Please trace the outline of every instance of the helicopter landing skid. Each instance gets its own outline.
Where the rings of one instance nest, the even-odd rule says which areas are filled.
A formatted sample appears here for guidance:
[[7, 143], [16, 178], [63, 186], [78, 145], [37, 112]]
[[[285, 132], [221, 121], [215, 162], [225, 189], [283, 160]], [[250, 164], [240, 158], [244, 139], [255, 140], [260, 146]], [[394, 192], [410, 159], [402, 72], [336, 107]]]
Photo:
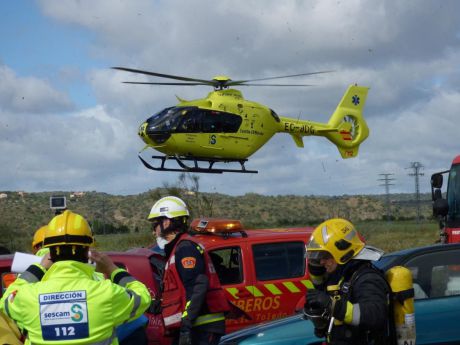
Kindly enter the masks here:
[[[191, 172], [198, 173], [208, 173], [221, 174], [225, 172], [248, 173], [258, 173], [258, 170], [246, 170], [244, 165], [247, 159], [219, 159], [213, 158], [191, 157], [167, 156], [151, 156], [155, 160], [159, 159], [161, 163], [159, 167], [155, 167], [146, 162], [139, 154], [138, 156], [140, 160], [141, 160], [145, 167], [152, 170], [161, 171]], [[241, 164], [241, 169], [229, 169], [213, 168], [214, 163], [230, 163], [232, 162], [237, 162]], [[169, 168], [165, 167], [165, 162], [168, 160], [175, 160], [180, 167], [181, 168]], [[198, 162], [206, 162], [210, 165], [207, 168], [198, 166]], [[186, 161], [191, 161], [194, 163], [193, 166], [189, 166], [183, 162]]]

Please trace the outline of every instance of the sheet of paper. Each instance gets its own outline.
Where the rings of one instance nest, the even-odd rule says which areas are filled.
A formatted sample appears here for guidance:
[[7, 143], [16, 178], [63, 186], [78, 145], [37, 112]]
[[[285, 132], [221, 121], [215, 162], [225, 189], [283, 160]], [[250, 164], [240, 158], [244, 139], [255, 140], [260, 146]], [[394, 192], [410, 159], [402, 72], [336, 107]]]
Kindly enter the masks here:
[[17, 273], [21, 273], [25, 271], [30, 265], [36, 263], [40, 263], [42, 258], [38, 256], [26, 253], [18, 252], [16, 252], [13, 259], [12, 264], [11, 271]]

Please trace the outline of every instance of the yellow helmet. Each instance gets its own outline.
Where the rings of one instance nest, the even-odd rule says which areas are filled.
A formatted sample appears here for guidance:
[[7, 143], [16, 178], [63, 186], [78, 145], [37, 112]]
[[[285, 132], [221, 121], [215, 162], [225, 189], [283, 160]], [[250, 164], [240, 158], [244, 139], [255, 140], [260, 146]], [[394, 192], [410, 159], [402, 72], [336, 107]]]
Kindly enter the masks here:
[[307, 256], [309, 260], [319, 260], [324, 254], [329, 253], [335, 260], [338, 264], [344, 264], [359, 254], [365, 246], [358, 233], [355, 229], [352, 223], [344, 219], [330, 219], [320, 224], [313, 232], [308, 245], [307, 246]]
[[91, 246], [94, 241], [91, 229], [86, 220], [80, 215], [67, 210], [56, 216], [51, 220], [45, 233], [44, 243], [44, 247], [48, 247], [60, 245], [72, 245]]
[[33, 237], [32, 246], [32, 251], [36, 251], [36, 246], [41, 245], [43, 245], [46, 229], [48, 228], [48, 225], [43, 225], [45, 226], [40, 227], [35, 233]]

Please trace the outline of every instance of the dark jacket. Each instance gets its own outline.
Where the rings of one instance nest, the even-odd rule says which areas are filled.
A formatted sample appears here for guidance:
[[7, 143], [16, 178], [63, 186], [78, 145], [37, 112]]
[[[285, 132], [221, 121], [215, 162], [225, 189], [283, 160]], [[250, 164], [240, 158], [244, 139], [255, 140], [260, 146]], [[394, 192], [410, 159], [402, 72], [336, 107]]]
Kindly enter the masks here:
[[344, 315], [346, 311], [350, 312], [352, 310], [345, 308], [339, 317], [335, 312], [336, 320], [343, 321], [334, 324], [329, 339], [330, 344], [352, 344], [356, 345], [365, 344], [386, 344], [389, 331], [389, 287], [382, 273], [371, 265], [368, 261], [352, 260], [346, 264], [339, 267], [327, 280], [325, 286], [337, 285], [341, 288], [336, 292], [331, 294], [339, 294], [343, 303], [350, 302], [353, 306], [352, 320], [351, 323], [344, 323]]

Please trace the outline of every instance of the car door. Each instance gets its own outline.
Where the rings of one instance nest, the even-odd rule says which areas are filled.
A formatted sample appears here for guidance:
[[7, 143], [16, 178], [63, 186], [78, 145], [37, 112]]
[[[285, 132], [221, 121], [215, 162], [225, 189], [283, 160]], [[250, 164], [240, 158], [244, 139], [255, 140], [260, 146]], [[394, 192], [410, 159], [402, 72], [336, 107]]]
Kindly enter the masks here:
[[411, 270], [413, 277], [415, 296], [415, 313], [417, 340], [417, 344], [456, 344], [460, 343], [460, 332], [458, 328], [458, 321], [460, 318], [460, 249], [450, 249], [446, 246], [438, 246], [439, 250], [420, 254], [407, 260], [403, 265]]
[[305, 243], [300, 240], [289, 239], [285, 241], [259, 243], [255, 243], [251, 246], [255, 276], [255, 282], [251, 291], [254, 297], [253, 307], [255, 322], [258, 323], [288, 316], [294, 314], [296, 307], [300, 300], [304, 298], [305, 294], [310, 283], [305, 277], [306, 274]]
[[[250, 302], [252, 296], [246, 287], [251, 284], [251, 275], [248, 271], [248, 267], [245, 263], [249, 262], [245, 243], [230, 245], [224, 247], [214, 248], [208, 252], [219, 277], [220, 282], [228, 298], [234, 305], [247, 312], [247, 306]], [[227, 319], [226, 322], [227, 333], [232, 332], [243, 327], [253, 324], [253, 316], [249, 311], [248, 314], [252, 319], [242, 318], [235, 320]]]

